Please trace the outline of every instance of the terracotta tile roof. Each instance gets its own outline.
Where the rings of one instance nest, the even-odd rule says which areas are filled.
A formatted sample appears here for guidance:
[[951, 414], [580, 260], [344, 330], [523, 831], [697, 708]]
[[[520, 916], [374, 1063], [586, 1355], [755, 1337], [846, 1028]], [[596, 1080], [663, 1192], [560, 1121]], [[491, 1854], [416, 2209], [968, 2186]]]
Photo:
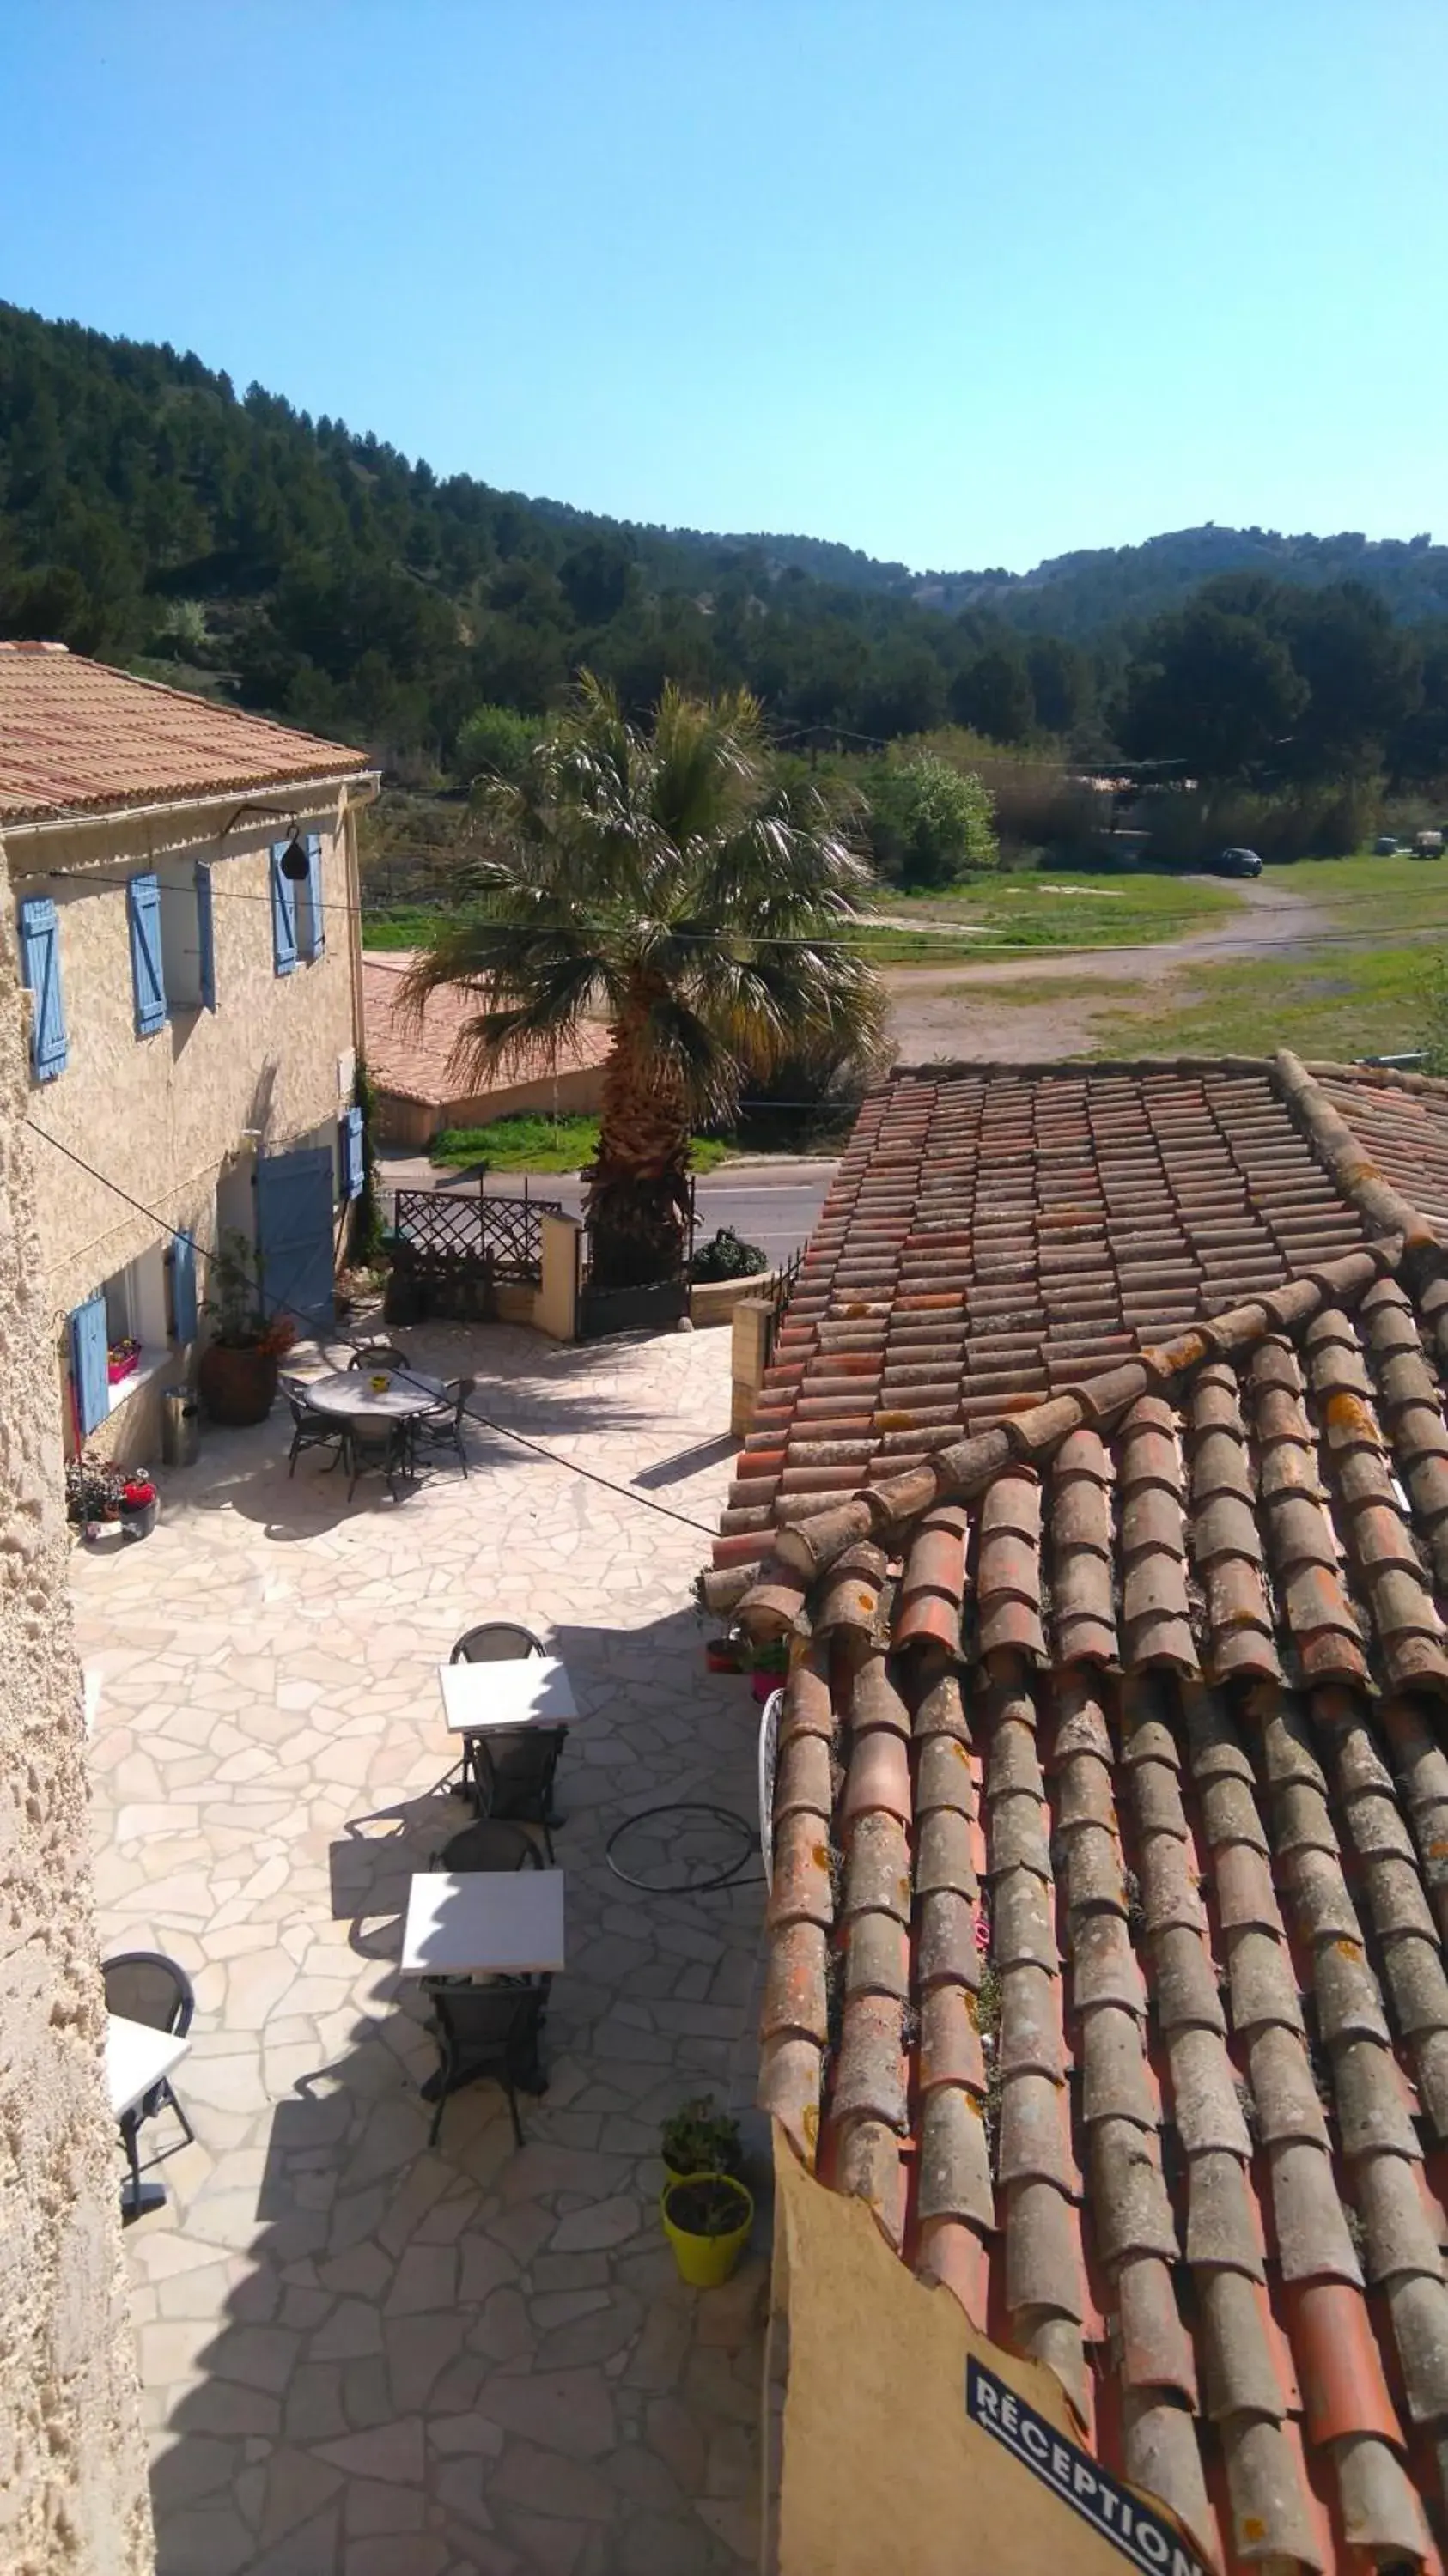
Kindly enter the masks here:
[[1097, 2452], [1168, 2505], [1218, 2566], [1438, 2566], [1448, 2487], [1448, 1638], [1448, 1248], [1407, 1195], [1433, 1196], [1448, 1134], [1448, 1088], [1303, 1067], [1287, 1055], [1270, 1064], [906, 1076], [868, 1104], [806, 1265], [704, 1597], [758, 1636], [793, 1634], [775, 1787], [762, 2099], [823, 2180], [866, 2199], [906, 2262], [951, 2287], [983, 2330], [1054, 2368]]
[[[369, 1070], [379, 1088], [395, 1096], [440, 1106], [545, 1079], [555, 1069], [540, 1048], [513, 1063], [490, 1083], [480, 1084], [460, 1066], [457, 1051], [466, 1023], [478, 1016], [478, 996], [457, 983], [441, 986], [429, 996], [420, 1026], [415, 1026], [399, 1007], [400, 983], [412, 961], [411, 952], [371, 952], [364, 957], [362, 974], [365, 1039]], [[588, 1022], [559, 1057], [557, 1070], [564, 1073], [602, 1064], [609, 1050], [609, 1031], [601, 1024]]]
[[367, 771], [365, 754], [185, 692], [136, 678], [68, 652], [61, 644], [0, 643], [0, 825], [75, 814]]

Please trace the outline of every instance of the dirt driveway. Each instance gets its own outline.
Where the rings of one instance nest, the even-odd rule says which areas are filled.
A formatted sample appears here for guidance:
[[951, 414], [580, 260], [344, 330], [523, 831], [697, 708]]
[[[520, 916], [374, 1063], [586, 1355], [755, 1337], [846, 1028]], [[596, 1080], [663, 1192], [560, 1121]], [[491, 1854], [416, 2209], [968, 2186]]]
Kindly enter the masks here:
[[[1266, 878], [1235, 887], [1241, 908], [1222, 922], [1169, 942], [1036, 955], [947, 967], [893, 967], [884, 972], [891, 999], [891, 1025], [903, 1063], [950, 1057], [1002, 1062], [1029, 1062], [1088, 1053], [1099, 1019], [1107, 1011], [1116, 1019], [1132, 1008], [1132, 989], [1154, 1003], [1162, 983], [1184, 968], [1240, 959], [1247, 961], [1278, 953], [1285, 939], [1307, 947], [1329, 924], [1323, 908]], [[1031, 1000], [995, 1000], [1002, 986], [1029, 989]]]

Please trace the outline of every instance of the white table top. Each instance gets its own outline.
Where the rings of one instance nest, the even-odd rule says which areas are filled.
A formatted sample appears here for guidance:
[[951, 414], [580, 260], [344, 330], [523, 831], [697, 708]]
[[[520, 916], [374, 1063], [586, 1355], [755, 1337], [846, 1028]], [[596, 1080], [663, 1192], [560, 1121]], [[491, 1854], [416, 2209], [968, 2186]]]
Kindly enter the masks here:
[[111, 2110], [118, 2119], [173, 2070], [189, 2048], [188, 2039], [109, 2013], [106, 2040], [106, 2081]]
[[414, 1875], [410, 1882], [401, 1964], [402, 1973], [412, 1975], [526, 1974], [560, 1971], [564, 1966], [564, 1873], [559, 1869], [527, 1869], [455, 1873], [433, 1871]]
[[443, 1664], [438, 1671], [448, 1732], [467, 1735], [499, 1730], [574, 1723], [578, 1714], [564, 1663], [555, 1657], [531, 1657], [474, 1663]]
[[[440, 1408], [451, 1401], [444, 1383], [414, 1368], [402, 1373], [362, 1370], [342, 1371], [296, 1382], [307, 1404], [317, 1411], [344, 1418], [395, 1421]], [[386, 1389], [373, 1388], [372, 1375], [387, 1375]]]

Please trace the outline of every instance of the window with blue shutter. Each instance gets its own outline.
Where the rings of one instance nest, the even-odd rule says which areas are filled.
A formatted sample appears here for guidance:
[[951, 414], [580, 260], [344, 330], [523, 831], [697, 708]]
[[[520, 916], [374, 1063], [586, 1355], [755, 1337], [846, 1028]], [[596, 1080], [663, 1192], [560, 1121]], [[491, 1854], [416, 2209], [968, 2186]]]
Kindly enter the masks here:
[[307, 834], [305, 844], [308, 863], [308, 877], [302, 889], [300, 950], [309, 963], [325, 951], [325, 923], [322, 896], [322, 846], [319, 834]]
[[339, 1125], [340, 1164], [342, 1179], [342, 1197], [352, 1201], [361, 1195], [364, 1178], [363, 1137], [363, 1114], [361, 1108], [355, 1106], [345, 1111]]
[[107, 1417], [110, 1409], [108, 1360], [107, 1313], [104, 1294], [97, 1294], [70, 1315], [71, 1371], [79, 1433], [83, 1441]]
[[162, 944], [160, 888], [154, 873], [130, 877], [127, 891], [136, 1033], [141, 1037], [156, 1033], [166, 1026], [168, 1018]]
[[280, 842], [270, 848], [271, 905], [274, 942], [274, 970], [277, 975], [287, 975], [294, 971], [297, 961], [296, 885], [283, 873], [282, 858], [288, 843]]
[[210, 1011], [216, 1010], [216, 986], [212, 880], [210, 864], [198, 860], [194, 873], [198, 946], [198, 983], [201, 1006]]
[[38, 1081], [50, 1081], [63, 1071], [69, 1058], [60, 969], [57, 907], [49, 897], [23, 898], [19, 906], [21, 964], [24, 983], [33, 996], [31, 1035], [31, 1067]]
[[198, 1306], [195, 1241], [189, 1231], [182, 1230], [175, 1236], [171, 1256], [173, 1333], [178, 1343], [188, 1343], [196, 1339], [198, 1328]]

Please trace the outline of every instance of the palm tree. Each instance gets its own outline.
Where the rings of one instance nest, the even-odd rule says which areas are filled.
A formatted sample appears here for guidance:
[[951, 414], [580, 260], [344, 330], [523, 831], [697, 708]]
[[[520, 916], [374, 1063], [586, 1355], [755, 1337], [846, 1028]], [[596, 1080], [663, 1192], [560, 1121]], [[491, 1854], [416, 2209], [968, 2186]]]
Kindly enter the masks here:
[[524, 1059], [556, 1062], [586, 1016], [610, 1022], [597, 1158], [587, 1176], [594, 1280], [603, 1288], [677, 1279], [681, 1271], [691, 1128], [730, 1119], [745, 1079], [810, 1049], [876, 1051], [883, 1022], [883, 988], [863, 954], [840, 938], [857, 919], [870, 872], [843, 840], [828, 802], [815, 786], [785, 785], [771, 763], [755, 701], [741, 692], [704, 704], [666, 685], [650, 734], [628, 723], [609, 687], [585, 674], [573, 704], [556, 720], [517, 780], [499, 781], [483, 798], [489, 852], [468, 870], [465, 910], [413, 967], [405, 989], [415, 1011], [438, 984], [462, 983], [480, 1003], [459, 1039], [459, 1068], [484, 1079]]

